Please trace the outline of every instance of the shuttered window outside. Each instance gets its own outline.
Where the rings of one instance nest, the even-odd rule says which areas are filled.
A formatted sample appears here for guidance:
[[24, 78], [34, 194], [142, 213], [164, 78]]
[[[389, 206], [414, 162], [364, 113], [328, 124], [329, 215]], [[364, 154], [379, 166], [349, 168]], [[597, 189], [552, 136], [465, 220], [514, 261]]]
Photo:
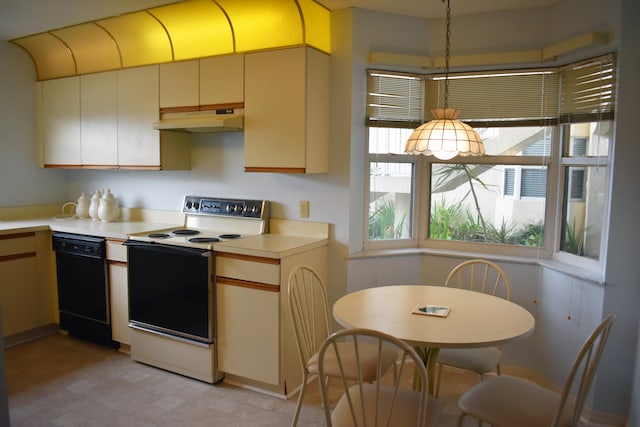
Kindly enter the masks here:
[[587, 156], [587, 137], [573, 137], [571, 145], [571, 156]]
[[547, 173], [546, 169], [523, 168], [521, 172], [521, 197], [528, 197], [543, 198], [546, 196], [547, 186]]
[[571, 174], [569, 187], [570, 199], [575, 200], [583, 200], [585, 195], [584, 193], [585, 189], [585, 169], [570, 168]]
[[511, 197], [515, 196], [515, 168], [505, 168], [504, 179], [504, 190], [503, 192], [505, 196], [511, 196]]

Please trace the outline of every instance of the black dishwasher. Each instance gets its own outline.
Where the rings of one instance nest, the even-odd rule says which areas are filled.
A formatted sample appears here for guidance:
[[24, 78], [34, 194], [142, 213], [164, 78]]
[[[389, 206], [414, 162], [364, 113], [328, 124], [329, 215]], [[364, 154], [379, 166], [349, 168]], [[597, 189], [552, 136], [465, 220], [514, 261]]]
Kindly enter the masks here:
[[53, 249], [56, 254], [56, 261], [58, 288], [58, 301], [60, 321], [60, 328], [67, 331], [70, 335], [102, 345], [116, 348], [120, 345], [112, 340], [111, 330], [108, 275], [106, 256], [106, 243], [105, 238], [57, 232], [52, 235]]

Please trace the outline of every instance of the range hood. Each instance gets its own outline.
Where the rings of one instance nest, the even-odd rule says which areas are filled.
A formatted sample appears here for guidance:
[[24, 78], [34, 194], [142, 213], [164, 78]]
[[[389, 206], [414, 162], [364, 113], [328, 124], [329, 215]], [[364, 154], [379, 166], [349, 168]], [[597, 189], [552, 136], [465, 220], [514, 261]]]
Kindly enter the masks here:
[[167, 111], [160, 110], [160, 120], [153, 125], [154, 129], [190, 132], [238, 132], [243, 130], [243, 123], [244, 109], [240, 108], [223, 108], [206, 110], [185, 108], [183, 111], [175, 111], [175, 109], [167, 109]]

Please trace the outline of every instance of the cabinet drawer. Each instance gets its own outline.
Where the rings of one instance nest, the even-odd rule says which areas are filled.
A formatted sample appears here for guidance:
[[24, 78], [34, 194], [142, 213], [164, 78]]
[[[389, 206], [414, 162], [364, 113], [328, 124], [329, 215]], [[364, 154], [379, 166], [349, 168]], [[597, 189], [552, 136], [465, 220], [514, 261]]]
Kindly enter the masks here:
[[127, 248], [122, 243], [122, 241], [116, 240], [108, 240], [106, 243], [106, 255], [108, 260], [112, 261], [116, 261], [127, 262]]
[[30, 254], [32, 253], [35, 257], [36, 245], [35, 233], [18, 233], [16, 234], [0, 235], [0, 257], [10, 256], [11, 255]]
[[280, 284], [280, 260], [276, 259], [226, 253], [216, 253], [216, 276], [223, 277], [247, 281], [268, 284], [276, 286]]

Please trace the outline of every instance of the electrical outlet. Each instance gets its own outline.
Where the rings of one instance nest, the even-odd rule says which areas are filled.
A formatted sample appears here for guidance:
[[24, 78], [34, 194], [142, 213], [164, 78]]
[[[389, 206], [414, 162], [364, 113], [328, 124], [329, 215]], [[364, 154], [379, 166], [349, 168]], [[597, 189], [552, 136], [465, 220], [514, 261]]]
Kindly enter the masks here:
[[309, 218], [309, 201], [300, 200], [299, 205], [299, 214], [300, 218]]

